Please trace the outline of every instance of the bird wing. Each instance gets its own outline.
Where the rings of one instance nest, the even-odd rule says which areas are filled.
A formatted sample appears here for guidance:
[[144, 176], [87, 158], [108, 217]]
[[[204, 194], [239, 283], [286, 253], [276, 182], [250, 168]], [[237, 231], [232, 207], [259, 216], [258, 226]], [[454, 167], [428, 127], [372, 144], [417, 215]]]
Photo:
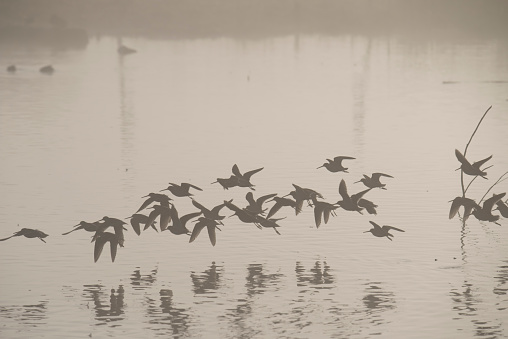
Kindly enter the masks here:
[[202, 213], [211, 212], [208, 209], [193, 199], [192, 200], [192, 204], [196, 207], [201, 210]]
[[278, 202], [272, 206], [268, 213], [266, 218], [268, 219], [272, 216], [278, 211], [280, 210], [283, 205], [280, 203]]
[[334, 157], [334, 162], [340, 162], [345, 159], [355, 159], [354, 157], [346, 156], [338, 156]]
[[193, 242], [195, 240], [202, 230], [206, 225], [203, 221], [204, 220], [199, 220], [195, 225], [190, 238], [189, 241], [189, 243]]
[[457, 158], [461, 164], [467, 166], [471, 166], [471, 165], [467, 159], [456, 149], [455, 152], [455, 154]]
[[372, 214], [377, 215], [377, 212], [375, 208], [376, 207], [378, 206], [374, 204], [374, 203], [368, 200], [364, 199], [360, 199], [358, 202], [358, 206], [365, 208], [369, 214]]
[[476, 162], [472, 164], [472, 166], [478, 169], [486, 162], [492, 158], [492, 155], [482, 160]]
[[164, 209], [160, 214], [160, 224], [159, 226], [161, 231], [163, 231], [167, 228], [169, 223], [171, 220], [170, 210]]
[[153, 223], [159, 215], [160, 213], [160, 211], [156, 209], [155, 209], [149, 214], [148, 219], [148, 220], [145, 225], [144, 230], [145, 230], [153, 224]]
[[350, 198], [348, 194], [346, 184], [344, 180], [345, 179], [342, 179], [339, 185], [339, 194], [342, 196], [343, 200], [349, 200]]
[[356, 201], [358, 204], [358, 202], [363, 196], [364, 195], [369, 191], [372, 189], [370, 188], [369, 188], [365, 190], [355, 194], [351, 196], [351, 200]]
[[449, 213], [449, 219], [452, 219], [458, 212], [461, 205], [462, 207], [461, 198], [462, 197], [455, 197], [457, 198], [453, 199], [451, 207]]
[[198, 216], [202, 214], [201, 212], [193, 212], [195, 213], [190, 213], [185, 215], [180, 218], [180, 223], [181, 221], [182, 226], [186, 226], [185, 225], [189, 220]]
[[114, 262], [116, 257], [118, 247], [119, 243], [119, 242], [116, 237], [111, 237], [111, 239], [109, 239], [110, 244], [110, 248], [111, 258], [112, 262]]
[[323, 214], [323, 218], [325, 225], [329, 221], [330, 215], [332, 210], [328, 208], [326, 208], [327, 209], [324, 209]]
[[133, 215], [130, 219], [130, 223], [133, 229], [138, 236], [139, 236], [141, 232], [140, 228], [140, 224], [141, 220]]
[[323, 210], [322, 206], [318, 204], [315, 204], [314, 209], [314, 216], [317, 229], [318, 228], [320, 227]]
[[207, 226], [209, 238], [212, 245], [213, 246], [215, 246], [216, 242], [216, 226], [215, 222], [211, 221], [209, 221], [207, 225], [205, 226]]
[[189, 183], [182, 183], [182, 186], [187, 185], [189, 187], [193, 188], [197, 190], [202, 191], [202, 189], [201, 188]]
[[381, 226], [376, 223], [372, 221], [368, 221], [374, 226], [375, 229], [381, 229]]
[[392, 178], [393, 178], [393, 176], [386, 174], [378, 172], [374, 173], [372, 173], [372, 179], [377, 181], [379, 180], [381, 176]]
[[260, 168], [246, 172], [243, 174], [243, 178], [247, 179], [245, 180], [250, 180], [250, 177], [254, 174], [262, 170], [263, 169], [265, 168], [263, 167], [261, 168]]
[[104, 233], [99, 234], [101, 235], [95, 237], [94, 254], [94, 262], [97, 262], [101, 254], [105, 244], [107, 241], [106, 236], [104, 236]]
[[235, 163], [232, 168], [232, 172], [235, 176], [240, 177], [242, 177], [242, 175], [240, 171], [239, 170], [238, 166]]
[[506, 195], [506, 193], [502, 193], [500, 194], [494, 195], [490, 198], [484, 201], [483, 205], [483, 209], [485, 210], [492, 211], [493, 206]]
[[142, 210], [152, 203], [152, 202], [156, 201], [151, 197], [144, 201], [140, 208], [136, 211], [136, 213]]
[[405, 232], [405, 231], [396, 227], [391, 226], [387, 225], [383, 226], [382, 228], [387, 230], [387, 231], [391, 230], [395, 230], [401, 232]]

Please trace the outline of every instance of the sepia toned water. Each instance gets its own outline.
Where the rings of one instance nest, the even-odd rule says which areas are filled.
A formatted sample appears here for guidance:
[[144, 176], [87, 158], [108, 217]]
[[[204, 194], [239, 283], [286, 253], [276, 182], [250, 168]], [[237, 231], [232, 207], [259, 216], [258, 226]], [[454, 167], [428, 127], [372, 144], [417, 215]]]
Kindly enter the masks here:
[[[497, 40], [412, 40], [402, 37], [326, 36], [314, 35], [255, 40], [155, 40], [123, 38], [123, 42], [139, 52], [120, 58], [115, 37], [93, 38], [84, 50], [54, 50], [6, 44], [0, 47], [0, 239], [26, 227], [48, 232], [47, 243], [18, 236], [0, 243], [0, 338], [166, 337], [179, 338], [500, 338], [508, 337], [508, 220], [500, 219], [501, 226], [470, 218], [464, 227], [458, 218], [448, 220], [449, 201], [461, 193], [459, 165], [453, 151], [463, 150], [484, 111], [492, 106], [469, 146], [468, 158], [475, 161], [493, 154], [487, 180], [476, 179], [467, 193], [478, 202], [493, 183], [508, 169], [508, 43]], [[378, 205], [376, 216], [337, 209], [337, 215], [316, 229], [312, 208], [306, 205], [298, 216], [288, 208], [278, 211], [280, 234], [240, 222], [227, 208], [220, 212], [227, 216], [213, 248], [205, 231], [191, 244], [188, 236], [147, 230], [137, 237], [129, 224], [125, 243], [112, 264], [107, 247], [95, 264], [90, 233], [79, 231], [62, 236], [81, 220], [92, 222], [107, 216], [126, 219], [143, 204], [143, 196], [166, 188], [169, 182], [189, 182], [204, 189], [193, 192], [195, 200], [210, 208], [228, 199], [244, 208], [247, 188], [222, 189], [215, 179], [229, 177], [235, 163], [242, 172], [264, 167], [252, 177], [255, 198], [269, 193], [288, 194], [295, 184], [319, 191], [329, 203], [339, 201], [338, 184], [344, 178], [350, 193], [362, 191], [361, 175], [382, 172], [394, 176], [383, 180], [388, 190], [373, 189], [365, 197]], [[371, 228], [369, 221], [405, 229], [405, 233], [393, 231], [393, 241], [363, 233]], [[339, 154], [357, 158], [343, 161], [349, 172], [331, 173], [318, 166]], [[172, 197], [180, 215], [196, 211], [189, 198]], [[508, 191], [508, 180], [497, 184], [488, 195]], [[38, 69], [48, 63], [56, 67], [53, 75], [40, 74]], [[16, 74], [5, 71], [9, 64], [17, 64]]]

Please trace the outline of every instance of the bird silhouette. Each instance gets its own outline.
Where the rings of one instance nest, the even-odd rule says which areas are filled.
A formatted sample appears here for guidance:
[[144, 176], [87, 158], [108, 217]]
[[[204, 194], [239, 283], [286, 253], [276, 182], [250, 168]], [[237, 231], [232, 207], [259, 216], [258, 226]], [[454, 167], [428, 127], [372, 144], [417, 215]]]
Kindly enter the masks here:
[[360, 192], [353, 195], [349, 196], [346, 185], [345, 181], [342, 179], [339, 185], [339, 193], [343, 199], [336, 203], [342, 208], [349, 211], [356, 211], [362, 214], [361, 212], [363, 208], [359, 206], [359, 202], [363, 195], [372, 189], [370, 188]]
[[159, 226], [161, 231], [162, 231], [166, 230], [171, 220], [171, 212], [170, 214], [171, 207], [160, 204], [158, 205], [154, 205], [149, 208], [153, 209], [148, 216], [148, 220], [145, 225], [145, 231], [160, 215]]
[[17, 69], [15, 65], [10, 65], [7, 67], [7, 71], [10, 73], [12, 73], [16, 72]]
[[369, 188], [378, 188], [385, 189], [386, 184], [382, 184], [380, 181], [380, 177], [384, 176], [385, 177], [393, 178], [393, 176], [387, 174], [376, 172], [377, 173], [372, 173], [371, 177], [367, 176], [368, 175], [363, 175], [363, 178], [356, 182], [355, 183], [361, 182], [366, 186]]
[[44, 66], [40, 68], [40, 72], [44, 74], [53, 74], [55, 70], [52, 65], [48, 65]]
[[390, 240], [392, 241], [392, 239], [393, 235], [388, 231], [395, 230], [401, 232], [406, 232], [403, 230], [392, 226], [386, 225], [382, 226], [382, 227], [372, 221], [368, 221], [374, 226], [373, 228], [369, 230], [364, 232], [365, 233], [372, 233], [374, 236], [379, 237], [386, 237]]
[[178, 197], [190, 197], [194, 195], [189, 192], [191, 188], [195, 189], [201, 191], [202, 191], [202, 189], [196, 186], [189, 183], [181, 183], [180, 185], [172, 183], [169, 183], [169, 186], [165, 189], [161, 190], [161, 192], [167, 190], [171, 192], [174, 195]]
[[465, 207], [464, 208], [464, 212], [463, 221], [466, 221], [472, 213], [473, 209], [480, 209], [481, 207], [473, 200], [469, 198], [463, 197], [456, 197], [451, 201], [452, 203], [449, 213], [449, 219], [452, 219], [458, 212], [461, 206]]
[[138, 236], [141, 234], [141, 224], [143, 224], [144, 229], [151, 227], [156, 231], [158, 230], [155, 226], [156, 222], [154, 220], [149, 224], [147, 224], [150, 219], [149, 216], [143, 215], [145, 214], [136, 213], [125, 219], [130, 219], [130, 223], [133, 229]]
[[268, 219], [270, 218], [276, 213], [283, 207], [289, 207], [294, 208], [296, 216], [300, 212], [297, 207], [297, 203], [296, 201], [289, 198], [284, 197], [280, 197], [274, 196], [271, 200], [275, 201], [275, 203], [271, 208], [268, 213], [266, 217]]
[[232, 199], [228, 201], [224, 200], [224, 206], [235, 212], [232, 216], [236, 215], [242, 222], [247, 223], [252, 223], [256, 225], [256, 226], [260, 228], [260, 227], [257, 223], [256, 213], [251, 212], [245, 208], [241, 208], [232, 203]]
[[246, 200], [247, 200], [249, 204], [245, 209], [257, 215], [259, 214], [263, 214], [266, 209], [263, 209], [263, 204], [268, 200], [276, 196], [277, 195], [276, 193], [264, 195], [260, 197], [257, 199], [254, 198], [253, 193], [249, 191], [246, 195]]
[[117, 50], [119, 54], [123, 56], [124, 55], [132, 54], [137, 52], [138, 51], [134, 49], [126, 46], [122, 44], [122, 45], [119, 46]]
[[172, 222], [172, 225], [167, 226], [167, 230], [176, 235], [187, 234], [192, 234], [186, 227], [186, 223], [190, 220], [202, 214], [202, 212], [197, 212], [186, 214], [179, 218], [178, 212], [174, 205], [169, 210]]
[[256, 215], [256, 223], [262, 227], [267, 228], [273, 228], [273, 229], [278, 235], [282, 234], [276, 229], [280, 227], [276, 222], [286, 218], [266, 218], [260, 215]]
[[217, 178], [217, 180], [216, 181], [211, 183], [212, 184], [218, 183], [222, 186], [224, 190], [228, 190], [230, 188], [234, 187], [239, 186], [239, 182], [238, 178], [234, 175], [232, 175], [228, 178]]
[[346, 156], [338, 156], [333, 159], [333, 160], [329, 159], [325, 159], [327, 160], [327, 162], [316, 168], [318, 169], [324, 167], [329, 171], [334, 173], [339, 172], [344, 172], [348, 173], [347, 170], [349, 168], [347, 168], [342, 165], [342, 161], [348, 159], [355, 159], [354, 157]]
[[473, 176], [481, 176], [481, 177], [486, 179], [486, 177], [487, 173], [479, 168], [486, 162], [492, 158], [492, 155], [484, 159], [471, 164], [470, 163], [461, 152], [456, 149], [455, 154], [461, 165], [457, 170], [460, 169], [466, 174]]
[[159, 202], [161, 206], [164, 206], [169, 208], [169, 203], [172, 199], [167, 196], [168, 195], [157, 193], [150, 193], [147, 195], [142, 197], [142, 198], [146, 198], [148, 197], [149, 198], [145, 200], [141, 206], [136, 212], [137, 213], [139, 212], [148, 206], [152, 203], [157, 202]]
[[492, 210], [495, 204], [503, 198], [507, 193], [503, 193], [499, 194], [495, 194], [490, 198], [484, 201], [482, 206], [473, 210], [472, 213], [478, 220], [483, 221], [493, 222], [499, 225], [501, 225], [496, 221], [500, 219], [499, 215], [493, 215]]
[[101, 223], [100, 222], [96, 222], [90, 223], [85, 221], [81, 221], [81, 222], [73, 227], [75, 228], [71, 230], [71, 231], [63, 233], [62, 235], [66, 235], [75, 231], [82, 229], [88, 232], [96, 232], [97, 230], [101, 225]]
[[210, 219], [218, 222], [218, 224], [222, 224], [221, 219], [222, 221], [225, 217], [226, 216], [219, 215], [220, 210], [225, 207], [224, 203], [218, 205], [214, 207], [210, 210], [193, 199], [192, 200], [192, 204], [196, 207], [203, 213], [203, 217], [207, 219]]
[[374, 203], [373, 202], [366, 199], [361, 198], [360, 200], [359, 198], [358, 205], [361, 209], [362, 208], [366, 209], [369, 214], [372, 214], [377, 215], [377, 210], [375, 209], [379, 206]]
[[292, 184], [295, 189], [285, 196], [284, 197], [290, 195], [294, 198], [296, 203], [296, 207], [295, 209], [297, 216], [302, 210], [303, 206], [303, 202], [306, 201], [309, 203], [311, 202], [313, 197], [323, 198], [323, 196], [319, 193], [312, 189], [306, 188], [301, 187], [295, 184]]
[[237, 165], [235, 163], [232, 168], [233, 175], [237, 177], [238, 179], [238, 186], [241, 187], [247, 187], [251, 189], [252, 190], [254, 190], [254, 186], [250, 181], [250, 177], [251, 179], [252, 175], [262, 170], [264, 168], [260, 168], [246, 172], [243, 175], [240, 171]]
[[37, 229], [23, 228], [22, 229], [16, 232], [12, 235], [6, 238], [0, 239], [0, 241], [4, 241], [17, 236], [23, 236], [27, 238], [37, 238], [44, 242], [47, 242], [42, 238], [45, 238], [49, 235]]
[[124, 236], [123, 231], [128, 229], [123, 226], [127, 223], [122, 220], [116, 218], [112, 218], [107, 216], [105, 216], [98, 221], [104, 221], [98, 228], [95, 234], [92, 239], [92, 242], [97, 240], [97, 236], [98, 237], [103, 233], [104, 233], [107, 228], [112, 227], [114, 229], [118, 244], [122, 247], [124, 246]]
[[218, 227], [219, 224], [218, 221], [204, 217], [199, 217], [193, 229], [189, 242], [190, 243], [194, 241], [200, 233], [203, 228], [207, 227], [209, 238], [212, 245], [213, 246], [215, 246], [216, 242], [216, 229], [220, 230]]
[[314, 215], [316, 227], [318, 229], [321, 224], [322, 219], [326, 225], [329, 220], [330, 215], [334, 216], [335, 214], [334, 210], [340, 207], [336, 204], [332, 204], [324, 201], [318, 201], [316, 196], [312, 196], [312, 204], [314, 208]]
[[504, 201], [500, 200], [496, 202], [496, 204], [497, 206], [495, 210], [498, 210], [500, 213], [504, 218], [508, 218], [508, 207], [507, 202], [502, 202]]
[[117, 234], [115, 234], [108, 232], [103, 232], [98, 234], [95, 238], [94, 253], [94, 262], [97, 262], [103, 250], [104, 246], [106, 242], [110, 242], [110, 246], [111, 258], [112, 262], [114, 262], [116, 257], [118, 246], [120, 242]]

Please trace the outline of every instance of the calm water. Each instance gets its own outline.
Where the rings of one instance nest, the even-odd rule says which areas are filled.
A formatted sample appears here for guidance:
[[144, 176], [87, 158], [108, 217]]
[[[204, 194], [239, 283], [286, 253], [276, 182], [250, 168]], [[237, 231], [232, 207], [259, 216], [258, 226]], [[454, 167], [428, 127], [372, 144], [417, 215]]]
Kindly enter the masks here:
[[[488, 181], [477, 179], [469, 190], [478, 201], [499, 176], [508, 170], [508, 44], [504, 41], [413, 41], [392, 37], [337, 37], [305, 36], [252, 41], [222, 39], [166, 41], [123, 39], [139, 53], [120, 58], [116, 52], [116, 38], [93, 39], [85, 50], [61, 51], [0, 45], [0, 189], [0, 239], [24, 227], [37, 228], [50, 234], [46, 242], [18, 237], [0, 243], [0, 338], [114, 337], [235, 338], [508, 338], [508, 221], [500, 220], [501, 226], [470, 219], [464, 228], [459, 219], [448, 220], [449, 200], [460, 194], [460, 175], [454, 149], [463, 150], [483, 111], [493, 105], [468, 149], [468, 157], [476, 160], [493, 154]], [[337, 215], [317, 230], [310, 206], [297, 216], [289, 209], [279, 211], [282, 235], [242, 223], [235, 217], [226, 218], [215, 247], [211, 246], [205, 231], [190, 245], [187, 237], [147, 230], [138, 237], [129, 226], [124, 246], [112, 264], [107, 250], [95, 264], [89, 232], [60, 235], [82, 220], [93, 222], [105, 216], [124, 218], [134, 213], [144, 200], [140, 197], [167, 187], [168, 182], [190, 182], [204, 189], [194, 199], [211, 208], [229, 198], [243, 208], [247, 190], [237, 187], [226, 191], [212, 181], [229, 177], [234, 163], [243, 171], [265, 167], [252, 177], [256, 197], [270, 193], [289, 194], [293, 183], [320, 191], [328, 202], [340, 200], [338, 185], [344, 178], [350, 192], [362, 191], [361, 175], [380, 171], [395, 176], [384, 180], [388, 190], [372, 190], [366, 197], [379, 205], [377, 216], [337, 210]], [[363, 233], [370, 228], [369, 220], [402, 228], [406, 233], [396, 233], [393, 241]], [[331, 173], [319, 167], [325, 159], [345, 154], [357, 158], [344, 162], [350, 173]], [[175, 198], [175, 205], [182, 215], [195, 210], [188, 198]], [[57, 71], [49, 77], [38, 72], [39, 67], [52, 63]], [[507, 180], [493, 188], [496, 193], [508, 191]], [[19, 70], [11, 75], [4, 69], [14, 62]]]

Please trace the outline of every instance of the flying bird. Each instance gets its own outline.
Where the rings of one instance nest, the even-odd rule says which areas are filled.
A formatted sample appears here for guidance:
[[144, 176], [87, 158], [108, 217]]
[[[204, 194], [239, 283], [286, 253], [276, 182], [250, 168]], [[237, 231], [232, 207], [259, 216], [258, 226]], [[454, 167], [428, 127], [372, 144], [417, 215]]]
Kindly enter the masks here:
[[386, 184], [382, 184], [380, 181], [380, 177], [386, 177], [393, 178], [393, 176], [387, 174], [376, 172], [378, 173], [373, 173], [370, 177], [366, 175], [363, 175], [363, 178], [356, 182], [355, 183], [361, 182], [366, 186], [369, 188], [378, 188], [385, 189]]
[[373, 225], [373, 228], [369, 230], [364, 232], [365, 233], [372, 233], [374, 236], [379, 237], [386, 237], [390, 240], [392, 241], [392, 239], [390, 239], [394, 236], [390, 233], [388, 233], [392, 230], [395, 230], [401, 232], [405, 232], [404, 230], [391, 226], [387, 225], [381, 226], [372, 221], [368, 221]]
[[98, 234], [95, 238], [94, 253], [94, 262], [97, 262], [103, 250], [105, 244], [108, 242], [110, 243], [111, 260], [114, 262], [116, 257], [119, 241], [118, 235], [108, 232], [103, 232]]
[[359, 202], [363, 195], [367, 193], [371, 188], [360, 192], [353, 195], [349, 196], [346, 185], [344, 180], [342, 179], [339, 185], [339, 193], [343, 199], [336, 203], [342, 208], [349, 211], [356, 211], [361, 214], [363, 207], [359, 206]]
[[16, 232], [12, 235], [6, 238], [0, 239], [0, 241], [4, 241], [17, 236], [23, 236], [27, 238], [37, 238], [44, 242], [47, 242], [42, 238], [45, 238], [49, 235], [37, 229], [23, 228], [21, 230]]
[[457, 170], [460, 169], [466, 174], [473, 176], [480, 176], [483, 178], [487, 179], [486, 177], [487, 173], [479, 168], [486, 162], [492, 158], [492, 155], [482, 160], [475, 162], [472, 164], [466, 159], [464, 155], [462, 155], [456, 148], [455, 153], [455, 154], [461, 165]]
[[237, 177], [238, 179], [238, 186], [241, 187], [248, 187], [252, 190], [254, 190], [254, 185], [250, 182], [250, 178], [256, 173], [262, 170], [264, 167], [249, 171], [242, 174], [239, 169], [237, 165], [235, 163], [232, 168], [233, 175]]
[[141, 206], [136, 212], [137, 213], [147, 207], [152, 203], [157, 202], [162, 206], [164, 206], [169, 208], [169, 200], [173, 200], [167, 196], [168, 195], [157, 193], [149, 193], [148, 195], [141, 197], [144, 198], [149, 198], [145, 200], [145, 201]]
[[494, 195], [490, 198], [484, 201], [482, 207], [474, 209], [472, 213], [478, 220], [483, 221], [493, 222], [500, 225], [497, 221], [501, 217], [498, 215], [493, 215], [492, 210], [495, 204], [501, 200], [507, 193], [502, 193], [500, 194]]
[[354, 157], [346, 156], [338, 156], [333, 159], [334, 160], [328, 159], [327, 160], [326, 158], [327, 162], [316, 168], [318, 169], [324, 167], [329, 171], [334, 173], [339, 172], [343, 172], [348, 173], [347, 168], [342, 165], [342, 161], [348, 159], [355, 159]]
[[213, 246], [215, 246], [216, 242], [216, 229], [217, 229], [221, 230], [218, 228], [219, 223], [215, 220], [203, 217], [200, 217], [196, 223], [192, 232], [189, 242], [190, 243], [194, 241], [200, 233], [203, 228], [207, 227], [209, 238], [212, 245]]
[[174, 195], [178, 197], [189, 197], [194, 195], [190, 193], [190, 188], [192, 188], [197, 190], [202, 191], [202, 189], [196, 186], [189, 183], [181, 183], [180, 185], [172, 183], [169, 183], [169, 186], [165, 189], [161, 190], [160, 192], [167, 190], [171, 192]]

